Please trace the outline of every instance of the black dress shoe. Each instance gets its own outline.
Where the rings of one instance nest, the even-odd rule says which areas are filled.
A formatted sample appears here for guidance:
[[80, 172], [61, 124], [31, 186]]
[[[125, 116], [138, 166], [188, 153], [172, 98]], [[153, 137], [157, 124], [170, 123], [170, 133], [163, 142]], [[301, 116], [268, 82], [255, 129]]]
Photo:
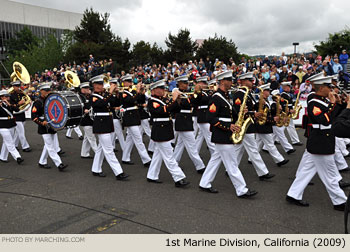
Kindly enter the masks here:
[[134, 165], [134, 163], [130, 161], [122, 161], [123, 164], [130, 165]]
[[295, 152], [297, 150], [293, 149], [290, 149], [292, 150], [287, 151], [288, 156], [289, 155]]
[[148, 167], [150, 166], [151, 162], [150, 160], [149, 162], [148, 162], [144, 164], [142, 165], [147, 168]]
[[153, 151], [148, 151], [148, 154], [151, 156], [153, 156]]
[[211, 193], [218, 193], [218, 190], [215, 189], [211, 187], [210, 188], [206, 188], [199, 186], [199, 188], [203, 191]]
[[10, 162], [8, 160], [4, 160], [0, 159], [0, 162], [6, 163]]
[[155, 180], [147, 178], [147, 181], [151, 183], [157, 183], [158, 184], [163, 183], [161, 180], [157, 179]]
[[298, 142], [298, 143], [291, 144], [294, 146], [302, 146], [304, 144], [302, 142]]
[[118, 152], [118, 150], [116, 148], [112, 151], [117, 152]]
[[347, 204], [344, 203], [339, 205], [334, 205], [334, 210], [340, 211], [344, 211], [345, 209], [345, 205]]
[[276, 166], [280, 167], [288, 163], [289, 162], [288, 158], [286, 161], [286, 159], [282, 161], [276, 164], [278, 165]]
[[74, 139], [72, 137], [68, 136], [65, 137], [68, 139]]
[[126, 179], [130, 176], [124, 173], [122, 173], [116, 176], [117, 181], [118, 180], [128, 180]]
[[237, 197], [241, 198], [249, 198], [257, 194], [259, 192], [252, 190], [248, 189], [248, 192], [240, 196]]
[[262, 149], [263, 152], [268, 153], [269, 153], [268, 150]]
[[287, 195], [286, 197], [286, 201], [288, 201], [290, 203], [294, 204], [298, 206], [308, 207], [309, 205], [310, 204], [305, 201], [299, 200], [298, 200], [294, 198]]
[[173, 143], [171, 143], [171, 145], [174, 149], [175, 148], [175, 144]]
[[203, 174], [205, 172], [205, 168], [202, 169], [198, 170], [197, 171], [198, 174]]
[[106, 177], [106, 174], [102, 172], [98, 173], [92, 172], [93, 176], [104, 177]]
[[248, 164], [252, 164], [252, 161], [248, 160]]
[[40, 168], [49, 169], [52, 167], [47, 164], [43, 164], [45, 165], [39, 163], [38, 165]]
[[261, 181], [270, 179], [274, 177], [276, 175], [274, 174], [269, 174], [269, 173], [262, 176], [259, 176], [259, 178]]
[[80, 136], [79, 139], [79, 140], [83, 140], [84, 138], [84, 136]]
[[277, 141], [274, 142], [275, 145], [279, 145], [281, 143]]
[[66, 164], [61, 163], [58, 167], [59, 171], [63, 171], [64, 169], [68, 167], [68, 165]]
[[341, 180], [340, 182], [339, 180], [339, 184], [340, 188], [345, 188], [350, 186], [350, 183], [346, 181]]
[[93, 157], [89, 156], [86, 157], [82, 156], [80, 157], [83, 159], [93, 159]]
[[33, 150], [29, 147], [22, 150], [24, 152], [31, 152]]
[[61, 155], [65, 154], [65, 152], [61, 150], [60, 151], [56, 153], [59, 155]]
[[346, 168], [339, 171], [341, 173], [349, 172], [350, 170], [350, 168]]
[[188, 182], [184, 179], [181, 180], [176, 182], [175, 183], [175, 187], [184, 187], [188, 185], [190, 183]]
[[17, 160], [16, 160], [18, 164], [20, 164], [25, 160], [21, 158], [17, 158]]

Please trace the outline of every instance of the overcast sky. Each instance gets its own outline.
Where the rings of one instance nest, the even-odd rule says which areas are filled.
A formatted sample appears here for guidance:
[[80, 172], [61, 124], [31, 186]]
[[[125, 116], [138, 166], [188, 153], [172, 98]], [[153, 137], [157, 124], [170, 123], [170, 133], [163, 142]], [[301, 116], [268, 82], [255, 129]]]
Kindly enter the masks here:
[[263, 54], [275, 54], [280, 55], [282, 51], [289, 53], [293, 52], [292, 42], [299, 42], [298, 52], [310, 51], [314, 49], [313, 44], [327, 38], [329, 33], [340, 31], [350, 24], [350, 1], [346, 0], [295, 0], [291, 1], [285, 0], [222, 0], [218, 1], [202, 0], [89, 0], [85, 1], [71, 0], [17, 0], [15, 1], [51, 8], [81, 13], [89, 6], [100, 12], [110, 12], [110, 19], [113, 32], [123, 38], [128, 38], [133, 43], [144, 40], [152, 43], [156, 42], [165, 49], [164, 41], [170, 31], [174, 35], [181, 27], [190, 29], [192, 39], [203, 39], [213, 37], [215, 33], [222, 35], [235, 42], [239, 51], [250, 55]]

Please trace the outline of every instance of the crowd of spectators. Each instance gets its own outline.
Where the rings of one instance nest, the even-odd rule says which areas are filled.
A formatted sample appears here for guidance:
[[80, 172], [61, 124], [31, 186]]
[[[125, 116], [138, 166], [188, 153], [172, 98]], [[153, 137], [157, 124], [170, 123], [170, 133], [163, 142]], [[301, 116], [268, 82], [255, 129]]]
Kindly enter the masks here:
[[[199, 76], [208, 76], [208, 79], [213, 79], [220, 72], [226, 70], [232, 70], [236, 82], [239, 75], [248, 71], [252, 71], [255, 77], [257, 87], [267, 83], [271, 83], [271, 89], [281, 89], [280, 83], [284, 81], [292, 81], [293, 92], [296, 96], [299, 92], [307, 94], [311, 91], [311, 85], [305, 81], [309, 77], [314, 74], [324, 70], [327, 75], [339, 74], [339, 80], [347, 88], [350, 76], [347, 72], [347, 63], [349, 56], [345, 50], [338, 56], [337, 54], [323, 58], [319, 55], [309, 54], [308, 55], [300, 54], [284, 55], [271, 57], [241, 58], [240, 62], [236, 62], [231, 58], [226, 62], [216, 59], [200, 59], [181, 63], [174, 61], [166, 65], [154, 64], [141, 65], [132, 67], [128, 72], [133, 75], [135, 84], [141, 82], [145, 84], [149, 84], [160, 79], [165, 79], [168, 85], [170, 92], [176, 85], [175, 78], [181, 75], [187, 74], [190, 80], [194, 80]], [[127, 73], [126, 71], [121, 71], [116, 74], [112, 74], [115, 70], [114, 62], [110, 59], [100, 60], [95, 60], [94, 56], [90, 55], [88, 60], [79, 65], [77, 64], [61, 64], [57, 67], [52, 69], [48, 69], [41, 73], [35, 73], [30, 84], [22, 88], [28, 90], [29, 95], [34, 95], [38, 84], [47, 81], [52, 81], [54, 90], [62, 91], [66, 89], [64, 74], [66, 70], [75, 71], [81, 82], [89, 81], [90, 78], [101, 74], [106, 74], [110, 76], [119, 78]]]

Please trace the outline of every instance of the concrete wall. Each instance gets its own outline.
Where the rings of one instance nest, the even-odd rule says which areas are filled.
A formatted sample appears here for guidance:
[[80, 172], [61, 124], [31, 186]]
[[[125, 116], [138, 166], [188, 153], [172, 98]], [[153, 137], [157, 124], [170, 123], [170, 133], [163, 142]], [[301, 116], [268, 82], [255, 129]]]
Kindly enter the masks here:
[[78, 13], [68, 12], [52, 9], [35, 6], [16, 2], [5, 0], [0, 0], [0, 21], [16, 23], [46, 27], [50, 28], [74, 30], [75, 26], [79, 25], [81, 19], [83, 15]]

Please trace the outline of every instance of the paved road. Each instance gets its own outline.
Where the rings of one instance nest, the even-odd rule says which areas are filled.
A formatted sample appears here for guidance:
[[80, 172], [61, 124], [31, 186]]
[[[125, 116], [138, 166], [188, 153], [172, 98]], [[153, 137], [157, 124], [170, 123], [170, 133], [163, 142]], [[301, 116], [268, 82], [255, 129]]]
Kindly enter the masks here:
[[[160, 177], [164, 184], [151, 184], [146, 181], [147, 169], [143, 167], [135, 148], [132, 154], [133, 166], [123, 166], [124, 171], [131, 175], [129, 182], [117, 181], [107, 163], [102, 166], [108, 177], [102, 178], [91, 176], [91, 160], [80, 159], [81, 142], [73, 131], [73, 140], [66, 139], [63, 131], [59, 132], [60, 144], [65, 153], [62, 158], [64, 162], [70, 164], [66, 172], [60, 172], [55, 168], [47, 170], [38, 168], [37, 164], [43, 143], [42, 138], [36, 133], [37, 127], [29, 120], [26, 125], [27, 138], [34, 150], [30, 153], [23, 153], [24, 163], [19, 166], [12, 158], [8, 164], [0, 163], [0, 233], [175, 233], [343, 233], [343, 212], [334, 211], [326, 191], [318, 177], [313, 178], [315, 185], [307, 188], [304, 197], [310, 204], [309, 208], [299, 207], [286, 203], [285, 196], [293, 178], [305, 146], [297, 147], [297, 152], [289, 156], [290, 162], [282, 168], [277, 167], [267, 153], [261, 153], [271, 173], [277, 174], [271, 181], [259, 181], [252, 165], [248, 165], [246, 153], [243, 158], [240, 167], [249, 187], [260, 192], [254, 199], [241, 199], [236, 197], [233, 186], [225, 175], [222, 166], [213, 185], [219, 190], [219, 194], [209, 194], [198, 190], [200, 176], [185, 152], [180, 163], [191, 184], [187, 189], [175, 188], [170, 175], [163, 166]], [[210, 154], [204, 145], [200, 154], [207, 164]], [[343, 174], [345, 179], [350, 180], [350, 174]], [[117, 158], [121, 161], [121, 152], [117, 152]], [[303, 142], [302, 129], [298, 130]], [[286, 156], [282, 151], [278, 145], [279, 150]]]

